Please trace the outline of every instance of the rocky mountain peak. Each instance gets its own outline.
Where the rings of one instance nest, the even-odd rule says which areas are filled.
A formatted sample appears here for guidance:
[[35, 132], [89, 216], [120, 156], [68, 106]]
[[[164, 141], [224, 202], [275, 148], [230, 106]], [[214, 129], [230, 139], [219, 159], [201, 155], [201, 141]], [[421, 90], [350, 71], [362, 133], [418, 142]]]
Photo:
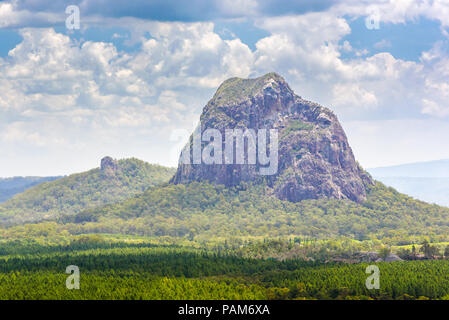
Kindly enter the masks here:
[[116, 172], [118, 169], [118, 163], [111, 157], [107, 156], [101, 159], [101, 163], [100, 170], [107, 176], [114, 176]]
[[[285, 80], [276, 73], [269, 73], [261, 77], [253, 79], [232, 78], [225, 81], [218, 89], [214, 96], [204, 108], [196, 131], [200, 136], [199, 140], [192, 135], [181, 156], [182, 160], [172, 183], [188, 183], [194, 181], [205, 181], [232, 186], [245, 182], [265, 183], [271, 193], [284, 200], [295, 202], [307, 199], [327, 198], [348, 199], [359, 202], [366, 199], [366, 186], [373, 183], [371, 177], [357, 164], [344, 132], [335, 114], [330, 110], [315, 103], [303, 99], [294, 93]], [[234, 133], [243, 132], [247, 134], [241, 139], [241, 147], [247, 152], [242, 163], [229, 158], [228, 150], [233, 158], [239, 147], [237, 141], [226, 139], [230, 130]], [[267, 164], [259, 150], [271, 155], [270, 160], [276, 160], [276, 170], [271, 174], [260, 175]], [[254, 143], [255, 160], [250, 155], [250, 137]], [[211, 154], [215, 155], [213, 161], [207, 160]], [[202, 152], [200, 156], [194, 156], [197, 151]], [[212, 140], [210, 129], [214, 129]], [[214, 146], [212, 153], [210, 144]], [[260, 142], [268, 144], [262, 146]], [[230, 149], [225, 149], [228, 144]]]
[[245, 79], [234, 77], [225, 81], [220, 85], [211, 101], [212, 104], [217, 105], [229, 105], [236, 104], [242, 101], [250, 99], [255, 96], [269, 94], [270, 92], [285, 95], [293, 95], [293, 92], [290, 88], [285, 80], [281, 76], [273, 72], [260, 77], [252, 79]]

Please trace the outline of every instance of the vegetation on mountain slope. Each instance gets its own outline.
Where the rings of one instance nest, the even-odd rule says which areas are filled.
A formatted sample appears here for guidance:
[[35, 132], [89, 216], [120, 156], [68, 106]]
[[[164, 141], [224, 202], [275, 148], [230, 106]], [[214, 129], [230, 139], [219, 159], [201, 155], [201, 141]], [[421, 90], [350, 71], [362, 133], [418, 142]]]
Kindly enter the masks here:
[[13, 177], [11, 178], [0, 178], [0, 202], [3, 202], [11, 198], [15, 195], [21, 193], [30, 188], [41, 183], [56, 180], [62, 177]]
[[433, 242], [441, 242], [449, 240], [449, 209], [415, 200], [379, 183], [369, 189], [367, 201], [360, 204], [347, 200], [328, 199], [308, 200], [295, 203], [280, 200], [266, 193], [264, 186], [242, 186], [232, 188], [204, 183], [192, 183], [188, 185], [169, 185], [152, 187], [143, 193], [122, 202], [85, 210], [75, 214], [69, 214], [54, 216], [55, 222], [51, 224], [28, 225], [5, 229], [0, 229], [0, 238], [19, 238], [28, 234], [39, 237], [65, 233], [69, 235], [92, 233], [125, 234], [152, 237], [167, 237], [200, 243], [205, 242], [221, 242], [235, 240], [243, 241], [251, 239], [304, 237], [314, 239], [335, 239], [343, 237], [350, 239], [378, 241], [393, 244], [410, 244], [427, 239]]
[[146, 163], [140, 160], [132, 158], [113, 162], [111, 167], [99, 168], [82, 173], [72, 175], [53, 181], [44, 183], [34, 187], [0, 205], [0, 223], [4, 225], [15, 225], [25, 223], [56, 219], [62, 215], [71, 215], [86, 209], [124, 200], [142, 192], [149, 187], [168, 181], [174, 173], [174, 169]]
[[403, 240], [409, 241], [422, 236], [433, 236], [441, 240], [449, 238], [449, 209], [415, 200], [379, 183], [369, 189], [367, 202], [360, 204], [347, 200], [326, 199], [308, 200], [297, 203], [282, 201], [264, 193], [264, 187], [250, 187], [245, 190], [228, 189], [203, 183], [193, 183], [189, 185], [172, 185], [150, 189], [143, 194], [115, 205], [86, 211], [64, 220], [76, 224], [81, 232], [127, 233], [151, 236], [162, 236], [183, 237], [200, 241], [217, 238], [228, 239], [232, 237], [266, 237], [305, 236], [322, 239], [334, 238], [344, 236], [360, 240], [371, 239], [389, 239], [400, 243]]

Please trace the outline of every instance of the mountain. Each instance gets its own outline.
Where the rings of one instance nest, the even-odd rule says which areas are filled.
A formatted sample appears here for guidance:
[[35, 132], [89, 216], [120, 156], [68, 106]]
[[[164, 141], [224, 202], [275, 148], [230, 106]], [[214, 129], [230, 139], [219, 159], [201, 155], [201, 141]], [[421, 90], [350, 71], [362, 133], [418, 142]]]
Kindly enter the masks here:
[[412, 163], [393, 166], [382, 167], [367, 169], [373, 176], [382, 177], [408, 177], [419, 178], [423, 177], [430, 178], [449, 178], [449, 158], [444, 160], [439, 160], [424, 162]]
[[10, 178], [0, 178], [0, 203], [5, 201], [9, 199], [15, 195], [21, 193], [30, 188], [41, 183], [56, 180], [62, 177], [12, 177]]
[[[213, 145], [223, 147], [222, 132], [226, 136], [226, 129], [245, 128], [279, 130], [278, 172], [270, 176], [258, 174], [270, 163], [240, 164], [236, 163], [227, 165], [210, 162], [211, 158], [218, 162], [223, 155], [217, 146], [211, 149], [204, 143], [198, 143], [195, 131], [182, 152], [177, 170], [151, 166], [134, 159], [117, 161], [107, 158], [103, 159], [101, 168], [37, 186], [7, 202], [0, 217], [4, 224], [10, 224], [46, 220], [39, 223], [0, 228], [0, 239], [34, 239], [43, 235], [49, 238], [68, 238], [82, 234], [100, 233], [154, 237], [159, 241], [187, 242], [221, 244], [225, 241], [240, 245], [248, 241], [270, 238], [294, 238], [346, 240], [368, 240], [372, 244], [387, 243], [391, 245], [411, 244], [426, 239], [432, 242], [449, 241], [449, 209], [419, 201], [373, 180], [355, 161], [343, 131], [334, 114], [327, 109], [296, 96], [281, 77], [275, 74], [269, 74], [260, 78], [247, 80], [234, 78], [225, 82], [206, 106], [201, 117], [201, 129], [216, 128], [212, 131], [202, 130], [200, 139], [207, 141], [213, 136]], [[274, 141], [270, 132], [269, 152], [274, 151]], [[157, 185], [155, 180], [166, 181], [176, 172], [169, 183]], [[203, 153], [199, 163], [188, 164], [198, 160], [198, 146]], [[141, 174], [147, 170], [154, 174]], [[142, 180], [142, 175], [152, 177]], [[249, 151], [246, 160], [250, 160]]]
[[74, 214], [86, 209], [124, 200], [144, 191], [148, 187], [167, 182], [174, 173], [174, 169], [146, 163], [137, 159], [114, 160], [108, 156], [101, 160], [101, 167], [87, 172], [72, 175], [53, 181], [43, 183], [25, 191], [0, 205], [0, 223], [5, 225], [52, 220], [64, 215]]
[[[348, 199], [358, 202], [366, 200], [366, 187], [373, 184], [371, 177], [357, 164], [344, 132], [336, 116], [328, 109], [317, 104], [303, 99], [294, 93], [285, 80], [276, 73], [270, 73], [255, 79], [232, 78], [224, 82], [204, 108], [200, 120], [200, 124], [183, 150], [179, 167], [175, 176], [172, 180], [175, 184], [205, 181], [224, 185], [228, 187], [238, 185], [244, 182], [263, 181], [279, 199], [296, 202], [306, 199], [331, 198], [338, 199]], [[227, 135], [228, 130], [240, 130], [249, 134], [244, 162], [234, 159], [234, 149], [236, 154], [240, 146], [233, 146], [233, 141]], [[203, 154], [209, 152], [211, 143], [229, 146], [230, 153], [213, 150], [214, 163], [201, 163], [195, 162], [195, 144], [204, 147]], [[250, 149], [259, 156], [267, 132], [270, 132], [269, 152], [275, 156], [269, 159], [277, 162], [273, 165], [271, 162], [266, 169], [265, 162], [250, 160]], [[209, 136], [203, 137], [208, 131], [215, 135], [208, 148], [203, 141], [209, 141]], [[272, 164], [275, 170], [269, 174], [263, 173], [272, 168]], [[240, 150], [244, 151], [243, 140], [241, 140]]]
[[449, 206], [449, 160], [439, 160], [435, 161], [415, 163], [386, 167], [367, 169], [377, 180], [381, 181], [387, 185], [395, 188], [399, 191], [407, 194], [421, 200], [446, 206]]
[[[201, 117], [201, 123], [192, 135], [181, 153], [178, 169], [170, 184], [150, 188], [143, 193], [121, 202], [87, 210], [59, 219], [59, 228], [70, 233], [87, 233], [93, 231], [101, 233], [121, 233], [155, 237], [171, 237], [203, 242], [218, 242], [231, 239], [265, 238], [300, 236], [325, 239], [344, 237], [361, 240], [384, 241], [397, 244], [412, 243], [418, 239], [431, 235], [433, 240], [449, 240], [449, 209], [421, 202], [373, 180], [355, 161], [345, 135], [336, 117], [330, 110], [296, 96], [280, 76], [272, 73], [256, 79], [229, 79], [222, 84], [213, 98], [206, 106]], [[277, 129], [279, 134], [278, 171], [271, 176], [258, 174], [263, 166], [258, 163], [246, 164], [226, 163], [226, 129]], [[248, 150], [246, 162], [251, 158]], [[238, 146], [232, 146], [235, 154]], [[252, 145], [248, 139], [247, 146]]]
[[[204, 108], [199, 125], [184, 149], [181, 157], [184, 161], [179, 166], [176, 174], [172, 181], [176, 184], [197, 181], [205, 181], [224, 185], [228, 187], [238, 185], [243, 182], [264, 181], [279, 199], [297, 202], [306, 199], [331, 198], [338, 199], [348, 199], [358, 202], [366, 200], [366, 187], [373, 184], [371, 177], [358, 166], [343, 130], [336, 116], [328, 109], [317, 104], [303, 99], [295, 94], [284, 79], [276, 73], [270, 73], [255, 79], [232, 78], [224, 82]], [[216, 158], [214, 164], [195, 163], [195, 139], [202, 140], [204, 145], [204, 135], [211, 129], [216, 129], [214, 143], [221, 139], [221, 145], [238, 150], [238, 146], [232, 146], [233, 142], [225, 132], [231, 130], [252, 133], [253, 145], [247, 140], [247, 153], [244, 164], [233, 159], [234, 154], [224, 152]], [[272, 157], [276, 163], [272, 174], [261, 174], [262, 170], [268, 171], [266, 167], [255, 161], [249, 162], [251, 147], [255, 154], [260, 151], [263, 136], [259, 136], [260, 131], [264, 135], [270, 131], [270, 145], [276, 149], [269, 152], [278, 152], [278, 157]], [[273, 137], [270, 130], [275, 131]]]
[[420, 200], [449, 207], [449, 178], [443, 178], [423, 177], [419, 178], [411, 177], [377, 177], [375, 178], [385, 184], [394, 188], [401, 192], [414, 197]]

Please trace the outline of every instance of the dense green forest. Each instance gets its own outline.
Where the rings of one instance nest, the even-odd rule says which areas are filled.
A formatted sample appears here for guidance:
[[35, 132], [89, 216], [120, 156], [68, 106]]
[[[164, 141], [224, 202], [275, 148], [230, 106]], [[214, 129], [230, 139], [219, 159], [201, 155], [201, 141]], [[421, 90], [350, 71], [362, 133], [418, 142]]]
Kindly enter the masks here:
[[326, 240], [344, 237], [361, 241], [379, 241], [392, 245], [412, 244], [426, 239], [432, 242], [443, 242], [449, 240], [449, 209], [415, 200], [379, 183], [369, 189], [367, 201], [360, 204], [350, 201], [329, 199], [309, 200], [293, 203], [279, 200], [267, 194], [263, 186], [240, 186], [239, 188], [227, 189], [222, 186], [203, 183], [193, 183], [188, 185], [169, 185], [152, 187], [143, 193], [119, 203], [91, 209], [72, 214], [65, 213], [54, 217], [55, 223], [30, 224], [0, 230], [0, 238], [11, 239], [31, 237], [43, 237], [92, 233], [124, 234], [151, 237], [167, 237], [189, 241], [219, 243], [226, 240], [237, 239], [244, 241], [253, 239], [306, 237]]
[[[264, 185], [243, 184], [232, 188], [204, 183], [172, 185], [167, 182], [175, 170], [146, 164], [135, 159], [117, 161], [117, 165], [105, 170], [99, 169], [41, 184], [6, 202], [0, 209], [0, 299], [429, 299], [449, 299], [449, 209], [418, 201], [380, 183], [369, 187], [366, 201], [360, 204], [348, 200], [320, 199], [293, 203], [276, 199]], [[391, 249], [405, 259], [416, 258], [419, 252], [428, 260], [374, 263], [381, 269], [381, 289], [369, 291], [365, 286], [367, 262], [355, 257], [361, 252], [387, 252]], [[68, 290], [65, 286], [65, 268], [70, 265], [79, 266], [81, 273], [81, 290]]]
[[83, 173], [71, 175], [54, 181], [43, 183], [31, 188], [0, 205], [0, 225], [12, 225], [56, 219], [62, 215], [69, 215], [90, 208], [124, 200], [142, 192], [149, 187], [168, 181], [174, 173], [174, 169], [150, 164], [134, 158], [116, 161], [116, 170], [102, 170], [98, 168]]
[[[380, 270], [380, 290], [368, 290], [365, 285], [367, 263], [351, 264], [314, 262], [295, 259], [282, 261], [270, 259], [253, 259], [240, 257], [223, 251], [207, 251], [200, 249], [171, 246], [158, 246], [143, 242], [133, 244], [122, 242], [106, 243], [79, 239], [63, 247], [36, 247], [32, 245], [24, 246], [21, 254], [7, 252], [9, 247], [18, 246], [13, 243], [2, 243], [0, 247], [4, 252], [0, 252], [0, 299], [419, 299], [447, 299], [449, 295], [449, 261], [409, 261], [390, 263], [376, 263]], [[68, 275], [64, 272], [68, 265], [77, 265], [80, 271], [80, 289], [69, 290], [64, 286]]]

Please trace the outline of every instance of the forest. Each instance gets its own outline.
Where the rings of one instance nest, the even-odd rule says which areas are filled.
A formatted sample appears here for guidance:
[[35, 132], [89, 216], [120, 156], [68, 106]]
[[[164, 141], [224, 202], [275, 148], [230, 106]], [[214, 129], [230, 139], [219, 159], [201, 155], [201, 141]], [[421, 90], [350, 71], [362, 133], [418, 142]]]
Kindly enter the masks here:
[[[307, 200], [295, 203], [280, 200], [268, 194], [264, 184], [242, 184], [232, 188], [196, 182], [185, 185], [166, 184], [172, 169], [146, 165], [133, 158], [119, 163], [112, 173], [96, 169], [88, 173], [71, 176], [37, 186], [6, 202], [0, 210], [0, 299], [374, 299], [449, 299], [449, 209], [415, 200], [379, 183], [369, 188], [366, 202], [358, 203], [346, 200], [325, 199]], [[379, 266], [381, 274], [379, 290], [368, 290], [365, 285], [367, 267], [370, 263]], [[68, 290], [64, 284], [68, 276], [65, 271], [71, 264], [80, 268], [81, 289]], [[404, 260], [395, 262], [365, 261], [360, 253], [374, 253], [385, 258], [392, 252]], [[156, 186], [144, 187], [151, 180]]]
[[[124, 201], [75, 212], [65, 212], [36, 223], [0, 227], [0, 238], [5, 239], [48, 238], [61, 238], [84, 234], [112, 234], [174, 239], [180, 241], [203, 243], [221, 243], [225, 241], [241, 241], [302, 237], [323, 240], [329, 240], [343, 238], [392, 245], [409, 245], [427, 240], [432, 243], [449, 241], [449, 209], [415, 200], [379, 183], [369, 189], [367, 201], [359, 204], [351, 201], [328, 199], [306, 200], [296, 203], [279, 200], [265, 193], [264, 185], [244, 185], [227, 189], [222, 186], [203, 183], [193, 183], [186, 185], [175, 185], [169, 184], [150, 188], [141, 194]], [[2, 213], [0, 208], [0, 220], [7, 221], [22, 219], [25, 214], [12, 215], [7, 211]]]
[[[199, 248], [152, 244], [144, 241], [130, 242], [119, 241], [107, 242], [92, 238], [81, 238], [65, 246], [39, 246], [34, 244], [2, 243], [0, 257], [0, 299], [247, 299], [251, 300], [266, 299], [423, 299], [449, 299], [449, 260], [404, 261], [392, 263], [382, 262], [376, 263], [380, 270], [380, 290], [367, 290], [365, 283], [368, 276], [366, 272], [367, 263], [347, 263], [312, 261], [297, 259], [284, 260], [244, 258], [224, 249], [218, 251]], [[66, 289], [66, 280], [68, 276], [65, 271], [68, 265], [76, 265], [80, 271], [80, 289]]]
[[104, 170], [100, 168], [93, 169], [86, 172], [74, 174], [53, 181], [42, 183], [33, 187], [5, 202], [0, 204], [0, 226], [6, 226], [52, 220], [56, 219], [62, 215], [72, 215], [87, 209], [122, 201], [142, 192], [151, 186], [167, 181], [174, 174], [174, 169], [150, 164], [134, 158], [112, 161], [112, 168]]

